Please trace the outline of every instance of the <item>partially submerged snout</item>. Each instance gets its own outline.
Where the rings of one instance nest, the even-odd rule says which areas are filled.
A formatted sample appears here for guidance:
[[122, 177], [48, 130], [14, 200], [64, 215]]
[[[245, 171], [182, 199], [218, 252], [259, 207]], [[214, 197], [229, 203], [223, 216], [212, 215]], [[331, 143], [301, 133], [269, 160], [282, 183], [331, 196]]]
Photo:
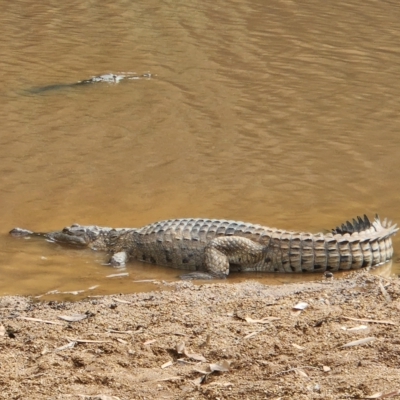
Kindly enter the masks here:
[[15, 228], [9, 232], [13, 237], [26, 237], [35, 236], [42, 237], [50, 241], [60, 243], [83, 246], [87, 246], [96, 240], [98, 235], [96, 233], [94, 229], [88, 229], [89, 227], [82, 226], [77, 224], [75, 224], [64, 228], [60, 231], [56, 231], [43, 233], [39, 232], [33, 232], [25, 229], [19, 228]]

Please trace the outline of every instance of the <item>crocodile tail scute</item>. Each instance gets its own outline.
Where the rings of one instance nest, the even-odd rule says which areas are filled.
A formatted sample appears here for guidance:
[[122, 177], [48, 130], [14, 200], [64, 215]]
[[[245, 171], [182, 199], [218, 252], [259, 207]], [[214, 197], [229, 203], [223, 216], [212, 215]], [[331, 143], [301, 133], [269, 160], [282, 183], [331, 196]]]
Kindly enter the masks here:
[[[348, 233], [351, 234], [355, 232], [361, 232], [366, 230], [370, 228], [371, 227], [371, 223], [368, 217], [364, 214], [363, 218], [359, 216], [358, 215], [357, 219], [353, 219], [353, 222], [347, 221], [343, 224], [333, 229], [332, 228], [332, 233], [335, 234], [344, 234]], [[380, 220], [377, 214], [376, 219]]]

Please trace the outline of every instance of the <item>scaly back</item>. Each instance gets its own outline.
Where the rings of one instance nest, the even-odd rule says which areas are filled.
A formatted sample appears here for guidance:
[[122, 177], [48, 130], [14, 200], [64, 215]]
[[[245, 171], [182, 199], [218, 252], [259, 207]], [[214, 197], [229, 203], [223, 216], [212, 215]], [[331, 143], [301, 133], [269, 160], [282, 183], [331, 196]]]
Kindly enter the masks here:
[[183, 247], [192, 242], [196, 242], [198, 247], [206, 244], [212, 239], [222, 236], [238, 236], [245, 237], [266, 246], [268, 255], [258, 270], [286, 272], [331, 271], [355, 269], [378, 265], [390, 260], [393, 254], [393, 250], [391, 237], [397, 232], [398, 228], [385, 219], [382, 223], [377, 215], [372, 224], [365, 215], [332, 230], [332, 233], [324, 234], [320, 233], [316, 234], [287, 231], [239, 221], [203, 219], [179, 219], [162, 221], [151, 224], [135, 230], [139, 241], [147, 244], [156, 242], [165, 244], [172, 243], [179, 247]]

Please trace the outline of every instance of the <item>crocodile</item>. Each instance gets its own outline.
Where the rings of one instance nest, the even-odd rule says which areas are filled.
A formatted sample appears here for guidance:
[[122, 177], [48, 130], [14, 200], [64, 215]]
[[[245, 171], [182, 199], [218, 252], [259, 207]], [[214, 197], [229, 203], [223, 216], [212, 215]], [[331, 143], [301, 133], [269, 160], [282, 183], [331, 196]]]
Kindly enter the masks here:
[[65, 83], [49, 85], [38, 87], [36, 87], [29, 89], [29, 92], [33, 94], [38, 94], [62, 89], [66, 89], [85, 85], [97, 83], [101, 83], [116, 84], [124, 80], [150, 79], [154, 76], [150, 73], [146, 73], [141, 75], [131, 72], [126, 73], [118, 73], [120, 74], [109, 73], [101, 75], [91, 77], [91, 78], [71, 83]]
[[393, 254], [392, 237], [398, 230], [397, 225], [377, 217], [371, 222], [366, 215], [345, 223], [326, 234], [320, 233], [316, 234], [293, 232], [240, 221], [209, 219], [174, 219], [157, 222], [140, 228], [112, 228], [74, 224], [57, 231], [42, 233], [19, 228], [11, 229], [10, 234], [17, 237], [40, 236], [51, 242], [87, 247], [112, 254], [108, 264], [116, 267], [122, 267], [131, 259], [186, 270], [195, 271], [182, 276], [185, 279], [196, 278], [200, 279], [221, 278], [227, 277], [230, 271], [301, 272], [315, 272], [347, 270], [376, 266], [380, 265], [391, 259]]

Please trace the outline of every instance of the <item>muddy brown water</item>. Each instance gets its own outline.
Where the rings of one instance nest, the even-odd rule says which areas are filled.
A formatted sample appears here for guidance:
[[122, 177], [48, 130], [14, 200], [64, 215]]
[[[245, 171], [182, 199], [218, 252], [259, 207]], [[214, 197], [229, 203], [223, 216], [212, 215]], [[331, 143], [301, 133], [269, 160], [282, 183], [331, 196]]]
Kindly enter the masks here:
[[[17, 240], [6, 233], [15, 226], [41, 231], [55, 230], [74, 222], [111, 226], [139, 226], [161, 219], [180, 217], [200, 217], [244, 220], [287, 229], [313, 231], [331, 228], [363, 212], [372, 216], [377, 212], [400, 223], [399, 195], [400, 183], [400, 5], [390, 1], [343, 1], [335, 2], [275, 0], [171, 1], [55, 2], [46, 0], [38, 3], [27, 1], [1, 2], [0, 81], [0, 222], [0, 294], [39, 294], [50, 290], [75, 291], [99, 285], [92, 294], [127, 292], [152, 289], [152, 284], [132, 281], [151, 279], [174, 280], [180, 271], [133, 262], [128, 267], [129, 277], [112, 279], [105, 276], [118, 272], [103, 265], [104, 254], [62, 247], [37, 240]], [[44, 86], [70, 83], [108, 72], [153, 73], [153, 78], [119, 83], [67, 87], [36, 93], [32, 89]], [[245, 275], [270, 284], [320, 278], [313, 276]], [[396, 252], [391, 271], [399, 274], [400, 235], [394, 239]]]

